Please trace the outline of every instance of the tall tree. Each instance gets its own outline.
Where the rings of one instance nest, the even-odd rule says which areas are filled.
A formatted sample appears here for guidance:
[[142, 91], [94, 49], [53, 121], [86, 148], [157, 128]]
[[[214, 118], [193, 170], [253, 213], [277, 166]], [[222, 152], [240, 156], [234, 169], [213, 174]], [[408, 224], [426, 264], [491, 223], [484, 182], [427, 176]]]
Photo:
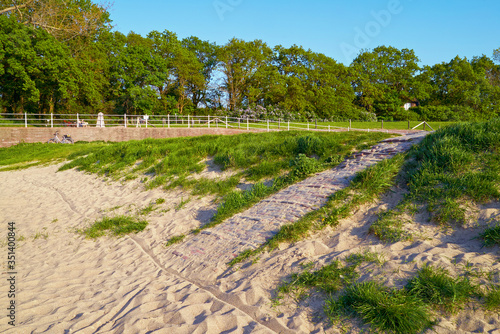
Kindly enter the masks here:
[[[258, 100], [261, 96], [257, 96], [256, 91], [251, 91], [252, 87], [258, 86], [262, 77], [261, 73], [272, 54], [272, 50], [265, 43], [260, 40], [256, 40], [249, 42], [233, 38], [219, 50], [219, 68], [223, 75], [223, 82], [222, 87], [228, 97], [228, 106], [231, 111], [244, 105]], [[249, 102], [249, 91], [251, 94]]]
[[218, 47], [215, 43], [211, 43], [208, 41], [204, 41], [194, 36], [192, 36], [182, 40], [182, 46], [192, 52], [196, 57], [198, 61], [202, 66], [202, 73], [204, 80], [203, 84], [200, 85], [199, 78], [193, 82], [188, 84], [187, 89], [188, 93], [191, 97], [192, 103], [194, 107], [198, 107], [202, 102], [204, 106], [207, 106], [207, 97], [214, 72], [217, 67], [217, 53]]
[[20, 24], [10, 17], [0, 16], [0, 62], [0, 95], [7, 112], [16, 112], [31, 111], [39, 113], [52, 113], [56, 111], [63, 112], [69, 101], [75, 100], [79, 93], [79, 87], [81, 75], [75, 61], [70, 55], [68, 48], [56, 40], [45, 31]]
[[414, 87], [416, 83], [415, 76], [420, 69], [418, 65], [419, 60], [412, 49], [399, 49], [392, 47], [380, 46], [371, 51], [366, 51], [360, 54], [350, 66], [357, 75], [353, 82], [353, 85], [358, 99], [358, 103], [369, 111], [374, 111], [380, 115], [384, 115], [389, 111], [396, 112], [399, 107], [405, 102], [412, 101], [417, 98]]
[[109, 14], [104, 6], [92, 3], [90, 0], [26, 0], [22, 1], [6, 0], [0, 0], [0, 14], [6, 14], [14, 18], [20, 23], [45, 30], [59, 40], [69, 40], [79, 36], [92, 37], [101, 30], [110, 28], [110, 21]]

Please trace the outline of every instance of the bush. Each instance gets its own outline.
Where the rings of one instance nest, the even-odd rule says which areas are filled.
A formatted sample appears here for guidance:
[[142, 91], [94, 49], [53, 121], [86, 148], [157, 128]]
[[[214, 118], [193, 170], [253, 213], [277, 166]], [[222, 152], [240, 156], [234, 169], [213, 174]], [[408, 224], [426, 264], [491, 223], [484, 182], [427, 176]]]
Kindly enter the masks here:
[[317, 160], [313, 158], [308, 158], [305, 154], [300, 154], [289, 163], [292, 168], [290, 173], [293, 177], [298, 178], [303, 178], [308, 176], [316, 172], [321, 168], [320, 164]]

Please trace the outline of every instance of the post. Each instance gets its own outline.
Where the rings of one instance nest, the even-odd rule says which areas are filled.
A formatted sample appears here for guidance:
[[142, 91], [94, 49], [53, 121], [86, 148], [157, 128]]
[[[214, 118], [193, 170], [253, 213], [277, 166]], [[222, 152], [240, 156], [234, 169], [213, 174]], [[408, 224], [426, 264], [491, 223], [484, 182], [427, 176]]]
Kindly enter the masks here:
[[280, 129], [280, 126], [281, 120], [279, 117], [278, 122], [278, 129]]
[[168, 116], [170, 116], [168, 113], [167, 118], [167, 128], [170, 128], [170, 117]]
[[351, 119], [349, 119], [349, 130], [352, 126], [351, 125]]
[[315, 119], [315, 128], [317, 131], [317, 119]]
[[328, 132], [330, 132], [330, 125], [328, 125]]
[[247, 116], [247, 131], [249, 131], [249, 119]]
[[226, 130], [228, 127], [228, 117], [227, 116], [225, 117], [226, 123], [225, 121], [226, 125]]
[[127, 123], [126, 112], [124, 115], [124, 127], [127, 128]]
[[423, 127], [424, 132], [425, 131], [426, 125], [425, 121], [424, 120]]
[[408, 119], [408, 130], [410, 130], [410, 121]]
[[187, 116], [188, 130], [190, 128], [190, 124], [189, 113]]
[[51, 112], [51, 128], [53, 128], [53, 115]]
[[25, 112], [25, 126], [27, 129], [27, 112]]
[[238, 129], [240, 129], [240, 118], [238, 118]]
[[383, 129], [383, 125], [384, 121], [382, 119], [381, 121], [381, 129]]
[[307, 120], [307, 130], [309, 130], [309, 122]]
[[148, 118], [145, 118], [145, 127], [148, 128]]
[[79, 113], [75, 114], [77, 115], [77, 122], [76, 126], [78, 127], [80, 122], [79, 121]]
[[208, 116], [207, 120], [208, 118], [207, 125], [208, 123], [208, 128], [210, 128], [210, 115], [208, 115]]
[[269, 133], [269, 119], [267, 119], [267, 130]]

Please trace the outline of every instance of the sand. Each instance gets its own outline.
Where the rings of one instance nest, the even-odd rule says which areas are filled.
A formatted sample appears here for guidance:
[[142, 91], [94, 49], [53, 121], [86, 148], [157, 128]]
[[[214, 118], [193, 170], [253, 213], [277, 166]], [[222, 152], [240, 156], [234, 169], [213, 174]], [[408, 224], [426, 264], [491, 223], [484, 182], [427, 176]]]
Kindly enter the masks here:
[[[58, 165], [0, 173], [0, 200], [2, 240], [5, 240], [9, 220], [15, 222], [17, 238], [16, 263], [16, 327], [9, 326], [3, 312], [0, 318], [0, 332], [13, 333], [311, 333], [342, 333], [340, 326], [329, 326], [322, 315], [322, 299], [314, 293], [311, 298], [297, 303], [290, 297], [279, 307], [272, 307], [271, 300], [276, 286], [290, 274], [299, 271], [301, 263], [313, 261], [320, 265], [356, 252], [368, 250], [380, 253], [387, 261], [382, 267], [367, 265], [363, 267], [362, 279], [378, 279], [390, 286], [400, 287], [425, 263], [441, 266], [456, 274], [467, 264], [493, 274], [498, 283], [500, 247], [483, 248], [480, 241], [474, 238], [492, 218], [500, 219], [500, 202], [476, 207], [468, 227], [445, 230], [429, 223], [425, 213], [410, 218], [409, 229], [419, 236], [412, 242], [382, 243], [367, 231], [380, 209], [393, 207], [401, 197], [401, 190], [397, 189], [377, 202], [360, 208], [357, 212], [334, 229], [327, 229], [293, 245], [287, 245], [270, 254], [263, 254], [257, 263], [230, 270], [216, 279], [205, 280], [191, 277], [188, 269], [180, 273], [170, 268], [160, 255], [166, 241], [172, 236], [187, 232], [207, 222], [214, 213], [217, 205], [210, 195], [201, 198], [177, 191], [143, 190], [138, 180], [123, 184], [74, 170], [57, 172]], [[146, 217], [150, 223], [144, 232], [119, 238], [103, 237], [95, 241], [87, 239], [75, 231], [106, 215], [132, 214], [160, 198], [166, 201]], [[496, 333], [500, 328], [499, 314], [486, 313], [475, 305], [469, 305], [457, 315], [440, 316], [434, 330], [438, 333]], [[0, 246], [2, 279], [7, 276], [7, 245], [3, 241]], [[7, 296], [8, 284], [0, 284], [0, 308], [5, 309], [10, 300]], [[346, 332], [358, 333], [368, 328], [355, 321], [344, 325]]]

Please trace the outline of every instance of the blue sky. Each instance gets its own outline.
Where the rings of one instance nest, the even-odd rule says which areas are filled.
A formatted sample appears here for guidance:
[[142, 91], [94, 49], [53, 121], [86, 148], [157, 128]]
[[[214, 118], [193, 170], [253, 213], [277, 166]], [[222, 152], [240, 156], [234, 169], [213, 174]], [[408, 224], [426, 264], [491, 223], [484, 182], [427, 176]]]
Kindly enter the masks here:
[[261, 39], [271, 47], [282, 45], [286, 47], [296, 44], [313, 51], [323, 53], [348, 66], [361, 49], [371, 49], [382, 45], [413, 49], [423, 65], [431, 65], [445, 61], [449, 61], [457, 55], [470, 58], [484, 54], [491, 57], [494, 49], [500, 48], [500, 1], [496, 0], [432, 0], [313, 0], [309, 1], [287, 0], [194, 0], [187, 1], [171, 0], [155, 1], [151, 0], [120, 0], [115, 2], [109, 10], [116, 30], [126, 34], [131, 31], [146, 36], [148, 32], [169, 30], [177, 33], [179, 38], [194, 36], [222, 45], [234, 37], [246, 40]]

